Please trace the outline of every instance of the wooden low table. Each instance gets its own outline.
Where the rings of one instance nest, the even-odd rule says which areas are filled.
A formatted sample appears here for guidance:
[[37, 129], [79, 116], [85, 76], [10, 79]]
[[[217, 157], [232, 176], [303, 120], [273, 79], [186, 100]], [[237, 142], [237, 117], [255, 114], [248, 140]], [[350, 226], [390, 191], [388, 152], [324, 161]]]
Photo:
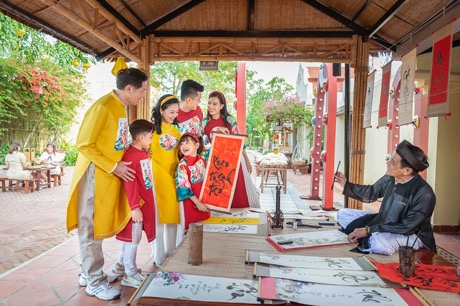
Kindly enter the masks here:
[[[264, 189], [265, 188], [276, 187], [282, 184], [285, 195], [287, 191], [287, 174], [288, 164], [265, 164], [261, 163], [259, 167], [260, 167], [262, 176], [261, 177], [261, 184], [260, 186], [262, 194]], [[269, 181], [270, 177], [276, 178], [276, 183]]]
[[[356, 245], [352, 244], [304, 249], [285, 252], [279, 252], [262, 237], [258, 236], [215, 233], [204, 232], [203, 243], [203, 264], [196, 266], [187, 264], [189, 243], [187, 236], [158, 270], [166, 272], [175, 272], [187, 274], [220, 277], [246, 279], [252, 279], [254, 266], [250, 264], [245, 264], [246, 258], [246, 250], [256, 251], [275, 254], [343, 257], [359, 257], [364, 255], [349, 251]], [[208, 303], [185, 300], [166, 300], [161, 298], [147, 297], [142, 297], [142, 294], [155, 276], [151, 275], [144, 283], [133, 297], [134, 305], [235, 305], [223, 303]], [[420, 291], [430, 300], [437, 305], [455, 305], [455, 299], [460, 300], [459, 294], [421, 289]], [[451, 265], [448, 261], [436, 254], [426, 249], [416, 251], [416, 261], [420, 263], [440, 265]], [[367, 255], [368, 258], [385, 263], [399, 261], [397, 253], [389, 256], [374, 254]], [[293, 229], [285, 227], [285, 230], [275, 229], [273, 234], [292, 233]], [[315, 229], [306, 229], [302, 231], [315, 231]], [[299, 305], [294, 302], [290, 305]]]

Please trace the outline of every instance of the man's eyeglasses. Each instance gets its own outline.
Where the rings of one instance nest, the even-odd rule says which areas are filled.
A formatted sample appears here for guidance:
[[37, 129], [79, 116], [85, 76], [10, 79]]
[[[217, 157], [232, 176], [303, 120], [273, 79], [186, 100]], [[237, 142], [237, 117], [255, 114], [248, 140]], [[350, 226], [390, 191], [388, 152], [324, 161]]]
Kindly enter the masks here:
[[393, 154], [389, 153], [385, 156], [385, 161], [389, 161], [392, 157], [392, 155]]

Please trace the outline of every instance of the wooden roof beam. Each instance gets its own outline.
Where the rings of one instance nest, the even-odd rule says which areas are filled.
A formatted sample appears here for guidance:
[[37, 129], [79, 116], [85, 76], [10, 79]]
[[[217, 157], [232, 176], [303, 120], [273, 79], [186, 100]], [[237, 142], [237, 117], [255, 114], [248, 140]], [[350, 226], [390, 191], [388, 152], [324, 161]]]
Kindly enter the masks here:
[[408, 1], [409, 0], [398, 0], [372, 27], [368, 32], [368, 37], [370, 38], [376, 34], [380, 29], [383, 26], [405, 5]]
[[[55, 0], [40, 0], [42, 1], [61, 14], [85, 29], [94, 35], [98, 38], [115, 48], [116, 50], [130, 59], [137, 62], [139, 65], [143, 62], [139, 57], [121, 46], [115, 41], [96, 28], [95, 26], [86, 21], [82, 19], [76, 14]], [[133, 39], [134, 41], [134, 37], [130, 37]], [[136, 38], [139, 39], [139, 37]]]
[[118, 0], [118, 2], [120, 2], [131, 15], [135, 17], [138, 21], [140, 23], [145, 27], [147, 26], [147, 25], [137, 13], [123, 0]]
[[[136, 32], [138, 31], [133, 31], [130, 29], [121, 21], [115, 16], [111, 13], [95, 0], [85, 0], [88, 4], [92, 6], [93, 8], [98, 9], [101, 14], [110, 21], [117, 25], [118, 28], [128, 35], [135, 41], [139, 44], [142, 44], [142, 40]], [[49, 3], [50, 0], [41, 0]], [[51, 1], [57, 4], [59, 2], [55, 1]], [[61, 5], [61, 6], [65, 8], [65, 6]]]
[[226, 31], [222, 30], [206, 31], [181, 31], [170, 30], [166, 31], [155, 31], [151, 33], [157, 38], [162, 37], [233, 37], [237, 38], [246, 37], [251, 37], [255, 38], [260, 37], [275, 37], [284, 38], [288, 37], [305, 38], [351, 38], [355, 32], [349, 31]]
[[254, 29], [255, 8], [255, 0], [248, 0], [247, 13], [247, 31], [253, 31]]
[[[214, 40], [220, 38], [236, 38], [240, 41], [246, 38], [251, 40], [270, 39], [287, 39], [291, 38], [306, 39], [325, 39], [329, 40], [340, 39], [351, 39], [354, 32], [350, 31], [155, 31], [151, 33], [156, 37], [151, 41], [157, 41], [162, 38], [171, 39], [168, 41], [183, 40], [191, 39], [193, 41], [199, 39]], [[103, 59], [117, 51], [113, 48], [110, 48], [96, 55], [97, 60]]]
[[[104, 0], [97, 0], [97, 3], [105, 9], [109, 13], [114, 17], [128, 29], [134, 33], [139, 33], [139, 30], [126, 19], [106, 1]], [[132, 12], [128, 10], [131, 14], [132, 14]]]
[[373, 0], [367, 0], [365, 4], [361, 6], [361, 7], [358, 11], [353, 17], [351, 20], [353, 22], [355, 21], [364, 10], [370, 3]]
[[367, 34], [367, 29], [364, 28], [360, 26], [354, 22], [346, 18], [341, 14], [337, 12], [322, 4], [315, 0], [300, 0], [303, 2], [321, 12], [325, 14], [335, 20], [341, 23], [351, 29], [357, 32], [359, 35], [364, 36]]
[[[361, 36], [363, 37], [363, 41], [368, 41], [369, 30], [368, 30], [352, 21], [344, 17], [344, 16], [337, 12], [322, 4], [315, 0], [300, 0], [330, 17], [339, 22], [343, 24], [349, 28], [355, 31]], [[384, 47], [393, 51], [395, 50], [395, 47], [384, 39], [377, 36], [373, 34], [375, 42]]]
[[205, 1], [206, 0], [192, 0], [187, 3], [174, 10], [168, 14], [162, 17], [153, 23], [149, 25], [140, 31], [141, 33], [141, 37], [144, 37], [150, 34], [154, 34], [152, 32], [159, 27], [179, 16], [191, 9], [195, 7]]

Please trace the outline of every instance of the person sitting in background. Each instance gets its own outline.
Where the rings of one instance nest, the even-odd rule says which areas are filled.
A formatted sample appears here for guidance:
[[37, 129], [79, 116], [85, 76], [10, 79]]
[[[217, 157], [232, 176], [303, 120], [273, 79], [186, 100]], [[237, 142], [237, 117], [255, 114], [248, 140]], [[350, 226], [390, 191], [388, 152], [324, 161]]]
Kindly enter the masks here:
[[51, 174], [59, 174], [61, 173], [61, 169], [60, 165], [63, 161], [60, 156], [56, 153], [56, 147], [54, 142], [48, 142], [47, 145], [46, 149], [41, 155], [39, 159], [35, 159], [34, 162], [37, 164], [46, 164], [51, 166], [55, 166], [57, 168], [50, 170]]
[[30, 166], [30, 163], [27, 162], [24, 153], [18, 151], [21, 146], [20, 141], [14, 140], [10, 147], [9, 153], [6, 155], [5, 160], [7, 170], [6, 174], [8, 179], [15, 179], [24, 180], [31, 179], [32, 175], [30, 170], [24, 170], [25, 167]]

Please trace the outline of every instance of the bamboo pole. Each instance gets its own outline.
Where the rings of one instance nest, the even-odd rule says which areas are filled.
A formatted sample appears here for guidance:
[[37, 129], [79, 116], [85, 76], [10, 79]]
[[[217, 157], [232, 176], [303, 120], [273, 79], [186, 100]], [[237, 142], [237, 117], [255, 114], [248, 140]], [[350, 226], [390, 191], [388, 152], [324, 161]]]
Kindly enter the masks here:
[[[361, 37], [359, 37], [355, 48], [356, 58], [351, 61], [355, 63], [355, 76], [354, 93], [352, 117], [352, 126], [350, 164], [351, 168], [349, 180], [354, 183], [362, 184], [364, 176], [365, 139], [366, 131], [363, 127], [363, 116], [366, 96], [368, 69], [368, 60], [369, 48], [367, 42], [363, 42]], [[350, 199], [349, 208], [358, 209], [362, 209], [362, 203], [356, 200]]]

